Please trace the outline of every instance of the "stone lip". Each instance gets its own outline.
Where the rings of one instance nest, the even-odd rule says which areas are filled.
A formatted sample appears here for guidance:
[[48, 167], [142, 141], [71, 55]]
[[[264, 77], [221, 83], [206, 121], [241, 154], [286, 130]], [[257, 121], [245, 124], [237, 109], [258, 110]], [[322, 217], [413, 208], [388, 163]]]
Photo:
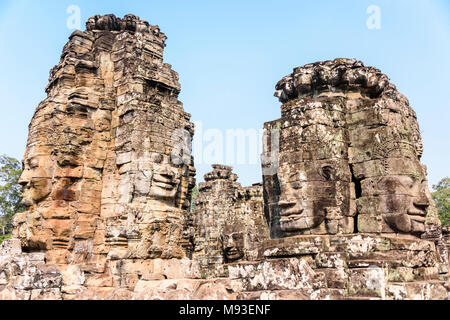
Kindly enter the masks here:
[[385, 95], [389, 96], [395, 100], [402, 100], [407, 101], [406, 97], [399, 93], [394, 85], [390, 82], [388, 77], [375, 67], [366, 67], [362, 62], [355, 59], [338, 58], [333, 60], [324, 61], [308, 64], [294, 69], [293, 73], [285, 77], [277, 83], [276, 88], [275, 96], [283, 103], [300, 98], [319, 95], [324, 92], [342, 93], [349, 92], [359, 92], [364, 95], [375, 98]]

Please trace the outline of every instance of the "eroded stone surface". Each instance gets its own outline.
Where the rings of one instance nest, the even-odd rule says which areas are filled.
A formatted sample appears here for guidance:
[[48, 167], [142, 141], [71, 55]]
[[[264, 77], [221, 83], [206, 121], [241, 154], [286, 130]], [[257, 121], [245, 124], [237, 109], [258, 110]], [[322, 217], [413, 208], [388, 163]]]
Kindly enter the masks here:
[[133, 15], [128, 15], [121, 19], [111, 15], [89, 18], [85, 32], [75, 31], [64, 48], [59, 64], [51, 69], [46, 99], [40, 103], [31, 121], [27, 147], [24, 158], [24, 170], [19, 182], [23, 187], [23, 198], [28, 210], [15, 216], [13, 238], [20, 240], [22, 251], [31, 254], [41, 254], [47, 265], [57, 265], [63, 276], [60, 288], [63, 298], [104, 297], [119, 289], [132, 291], [141, 273], [135, 271], [122, 270], [129, 264], [144, 264], [153, 259], [163, 259], [170, 269], [172, 260], [185, 258], [183, 228], [190, 203], [191, 191], [195, 184], [193, 161], [189, 148], [195, 130], [178, 97], [180, 87], [177, 74], [162, 60], [166, 36], [153, 26]]
[[360, 234], [341, 235], [303, 235], [265, 241], [260, 260], [252, 263], [240, 263], [228, 265], [230, 277], [241, 292], [240, 297], [256, 299], [280, 299], [280, 293], [287, 294], [288, 299], [394, 299], [421, 300], [449, 298], [449, 288], [448, 273], [439, 271], [437, 253], [434, 242], [407, 235], [383, 234]]
[[24, 189], [23, 198], [28, 210], [15, 216], [13, 237], [0, 245], [0, 299], [118, 299], [303, 299], [449, 299], [448, 255], [449, 243], [448, 229], [441, 230], [427, 186], [425, 168], [420, 162], [422, 146], [416, 117], [408, 102], [380, 71], [355, 60], [341, 59], [305, 65], [278, 83], [276, 95], [283, 104], [281, 118], [265, 124], [265, 151], [262, 157], [264, 183], [242, 188], [230, 167], [216, 164], [200, 186], [194, 212], [189, 211], [195, 173], [190, 148], [194, 128], [178, 99], [180, 88], [177, 75], [162, 59], [166, 37], [158, 28], [132, 15], [123, 18], [107, 15], [89, 18], [85, 32], [75, 31], [64, 48], [60, 63], [51, 70], [46, 99], [38, 106], [32, 120], [20, 183]]
[[417, 118], [408, 101], [379, 69], [364, 66], [362, 62], [349, 59], [337, 59], [332, 61], [318, 62], [294, 69], [292, 74], [284, 78], [277, 84], [275, 96], [283, 103], [281, 118], [265, 124], [264, 149], [262, 160], [264, 187], [264, 210], [273, 238], [281, 238], [267, 241], [261, 252], [261, 259], [282, 259], [293, 256], [311, 261], [313, 268], [326, 277], [327, 287], [341, 290], [332, 298], [419, 299], [440, 299], [448, 297], [448, 239], [442, 232], [435, 207], [428, 188], [425, 166], [420, 163], [423, 150]]
[[[265, 210], [270, 222], [272, 236], [279, 237], [301, 234], [344, 234], [361, 232], [370, 233], [402, 233], [420, 236], [432, 225], [439, 225], [436, 210], [428, 188], [425, 166], [420, 163], [423, 148], [416, 116], [408, 101], [378, 69], [364, 66], [361, 62], [349, 59], [338, 59], [331, 61], [319, 62], [294, 69], [293, 73], [279, 81], [275, 94], [283, 104], [281, 119], [266, 124], [265, 128], [268, 133], [278, 131], [279, 145], [273, 147], [266, 142], [265, 157], [276, 163], [278, 171], [264, 176], [265, 192], [268, 196]], [[270, 158], [270, 153], [275, 147], [279, 148], [276, 159]], [[274, 165], [266, 162], [262, 166]]]
[[258, 184], [248, 187], [242, 187], [237, 181], [237, 175], [232, 172], [232, 167], [220, 165], [213, 165], [213, 171], [205, 175], [205, 182], [199, 184], [199, 194], [195, 201], [193, 245], [194, 250], [193, 259], [199, 262], [205, 276], [209, 277], [220, 274], [225, 271], [221, 265], [238, 261], [249, 261], [256, 260], [263, 241], [269, 238], [269, 231], [263, 215], [263, 202], [262, 185]]

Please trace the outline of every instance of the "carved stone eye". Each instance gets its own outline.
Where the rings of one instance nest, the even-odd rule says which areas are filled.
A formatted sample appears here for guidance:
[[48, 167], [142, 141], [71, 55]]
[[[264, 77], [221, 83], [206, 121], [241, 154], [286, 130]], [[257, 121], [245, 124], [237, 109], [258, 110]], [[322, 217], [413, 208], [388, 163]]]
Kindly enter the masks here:
[[411, 176], [412, 177], [408, 177], [407, 185], [409, 189], [411, 189], [417, 185], [418, 183], [419, 185], [420, 178], [415, 177]]
[[295, 181], [291, 183], [291, 187], [295, 190], [301, 189], [301, 186], [299, 181]]
[[37, 158], [33, 158], [28, 161], [28, 162], [30, 169], [34, 169], [38, 167], [39, 165], [39, 160]]
[[320, 169], [320, 175], [327, 181], [329, 181], [333, 179], [335, 172], [334, 168], [333, 168], [330, 166], [325, 166]]

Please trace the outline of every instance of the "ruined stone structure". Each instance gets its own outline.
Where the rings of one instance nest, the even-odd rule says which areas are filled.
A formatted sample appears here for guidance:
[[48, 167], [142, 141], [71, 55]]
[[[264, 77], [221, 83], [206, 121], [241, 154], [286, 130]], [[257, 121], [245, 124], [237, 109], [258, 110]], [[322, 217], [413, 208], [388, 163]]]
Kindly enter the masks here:
[[218, 275], [223, 271], [223, 264], [239, 261], [255, 261], [258, 257], [258, 252], [264, 240], [269, 239], [269, 232], [263, 214], [263, 206], [262, 185], [258, 184], [248, 187], [243, 187], [237, 181], [237, 175], [233, 173], [231, 167], [219, 165], [213, 165], [213, 171], [205, 175], [205, 182], [199, 184], [199, 194], [195, 201], [194, 222], [194, 259], [198, 261], [200, 266], [207, 277]]
[[436, 210], [428, 188], [425, 166], [420, 163], [422, 145], [416, 116], [405, 97], [399, 93], [389, 79], [376, 68], [366, 67], [359, 61], [348, 59], [337, 59], [332, 61], [319, 62], [294, 69], [292, 74], [284, 78], [277, 84], [275, 96], [283, 103], [281, 119], [265, 123], [265, 153], [263, 157], [263, 169], [276, 168], [273, 172], [264, 175], [265, 211], [271, 230], [271, 236], [280, 240], [270, 240], [265, 243], [264, 258], [291, 257], [300, 261], [308, 261], [313, 270], [312, 275], [325, 278], [323, 290], [332, 297], [373, 296], [379, 298], [446, 298], [448, 289], [448, 256]]
[[[436, 211], [428, 189], [425, 167], [420, 163], [422, 148], [419, 129], [414, 111], [410, 108], [408, 102], [379, 70], [364, 65], [354, 60], [338, 59], [333, 61], [311, 64], [295, 69], [293, 74], [278, 82], [276, 95], [283, 104], [282, 117], [278, 122], [280, 133], [277, 181], [272, 182], [279, 187], [267, 201], [271, 225], [275, 237], [299, 234], [342, 234], [358, 232], [393, 233], [399, 232], [420, 235], [425, 231], [425, 218], [428, 224], [438, 223]], [[273, 123], [268, 123], [265, 128], [269, 130]]]
[[[112, 15], [90, 17], [84, 32], [75, 31], [63, 50], [60, 63], [51, 70], [49, 83], [46, 89], [48, 96], [38, 107], [30, 124], [30, 132], [24, 159], [24, 171], [19, 182], [23, 187], [23, 198], [28, 210], [15, 216], [13, 238], [19, 240], [22, 251], [38, 257], [48, 265], [56, 265], [63, 274], [68, 267], [70, 276], [77, 279], [63, 280], [60, 294], [65, 298], [78, 296], [86, 287], [117, 288], [132, 289], [142, 271], [126, 271], [124, 265], [149, 265], [149, 259], [184, 258], [183, 226], [186, 213], [190, 206], [190, 192], [195, 185], [193, 161], [187, 148], [192, 139], [194, 128], [177, 97], [180, 91], [177, 73], [162, 61], [166, 37], [158, 28], [132, 15], [119, 19]], [[24, 291], [24, 297], [35, 294], [34, 290]]]
[[191, 211], [191, 195], [195, 182], [195, 170], [190, 150], [194, 129], [178, 98], [180, 87], [177, 74], [162, 60], [166, 36], [158, 28], [130, 14], [123, 18], [108, 15], [89, 18], [84, 32], [74, 31], [63, 51], [60, 63], [51, 70], [46, 99], [37, 108], [30, 125], [21, 183], [26, 211], [15, 215], [13, 237], [0, 245], [0, 299], [449, 299], [448, 254], [448, 228], [442, 232], [427, 185], [425, 168], [420, 162], [422, 146], [417, 119], [407, 100], [380, 71], [355, 60], [343, 59], [316, 63], [297, 68], [277, 84], [276, 96], [282, 101], [281, 118], [265, 124], [264, 151], [262, 157], [263, 183], [243, 188], [230, 167], [215, 164], [200, 185], [195, 210]]

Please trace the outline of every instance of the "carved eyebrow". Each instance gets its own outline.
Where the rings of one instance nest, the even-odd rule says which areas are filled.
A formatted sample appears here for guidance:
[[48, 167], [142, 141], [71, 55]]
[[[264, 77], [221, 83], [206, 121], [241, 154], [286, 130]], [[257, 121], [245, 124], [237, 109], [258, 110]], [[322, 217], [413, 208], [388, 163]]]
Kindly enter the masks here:
[[289, 173], [289, 177], [288, 175], [289, 179], [287, 180], [291, 181], [294, 181], [299, 180], [300, 174], [300, 172], [292, 172], [294, 173]]
[[28, 159], [28, 161], [27, 161], [29, 166], [32, 167], [37, 167], [39, 164], [39, 160], [35, 157], [33, 158]]
[[390, 181], [396, 181], [402, 184], [408, 184], [414, 181], [413, 177], [409, 175], [400, 175], [399, 177], [395, 178], [387, 179]]
[[416, 176], [412, 175], [405, 175], [401, 177], [404, 179], [400, 179], [400, 183], [404, 186], [408, 185], [408, 188], [412, 187], [409, 185], [413, 185], [415, 181], [417, 181], [418, 180]]
[[409, 177], [414, 181], [418, 181], [423, 182], [424, 178], [420, 175], [416, 174], [411, 174], [407, 176]]

